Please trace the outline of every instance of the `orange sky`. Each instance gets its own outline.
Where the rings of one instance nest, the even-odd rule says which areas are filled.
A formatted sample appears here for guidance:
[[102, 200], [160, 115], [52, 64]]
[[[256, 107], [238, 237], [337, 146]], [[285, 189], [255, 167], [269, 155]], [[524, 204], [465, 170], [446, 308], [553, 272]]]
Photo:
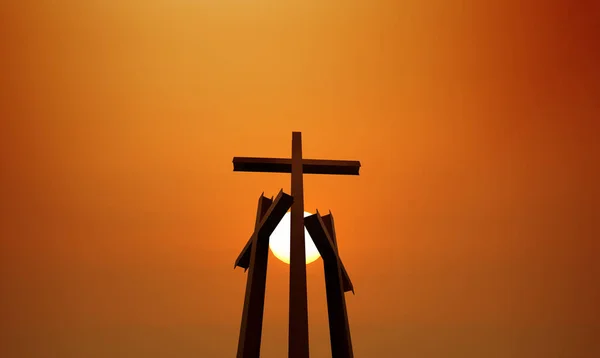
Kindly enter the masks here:
[[[347, 298], [355, 357], [591, 358], [600, 356], [600, 188], [600, 68], [600, 7], [596, 1], [506, 1], [495, 3], [467, 1], [326, 1], [212, 0], [20, 1], [1, 4], [0, 109], [0, 357], [79, 358], [232, 357], [236, 351], [246, 275], [232, 264], [252, 231], [258, 195], [289, 191], [288, 174], [232, 173], [232, 156], [289, 156], [292, 130], [302, 131], [306, 157], [361, 160], [363, 166], [359, 177], [306, 176], [305, 209], [333, 210], [341, 254], [357, 292]], [[288, 266], [271, 257], [268, 275], [262, 357], [286, 357]], [[322, 261], [308, 265], [311, 357], [326, 357], [329, 353]]]

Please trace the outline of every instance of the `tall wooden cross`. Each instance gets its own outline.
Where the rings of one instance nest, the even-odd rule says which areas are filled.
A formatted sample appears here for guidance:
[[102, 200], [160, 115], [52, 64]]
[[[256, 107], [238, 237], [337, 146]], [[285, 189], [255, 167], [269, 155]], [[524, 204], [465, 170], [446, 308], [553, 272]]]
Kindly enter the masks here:
[[360, 161], [323, 160], [317, 159], [302, 159], [302, 141], [301, 132], [292, 132], [292, 158], [261, 158], [237, 157], [233, 158], [234, 171], [284, 173], [291, 173], [291, 195], [294, 201], [291, 207], [290, 278], [289, 305], [288, 358], [309, 358], [308, 314], [304, 222], [303, 174], [359, 175]]

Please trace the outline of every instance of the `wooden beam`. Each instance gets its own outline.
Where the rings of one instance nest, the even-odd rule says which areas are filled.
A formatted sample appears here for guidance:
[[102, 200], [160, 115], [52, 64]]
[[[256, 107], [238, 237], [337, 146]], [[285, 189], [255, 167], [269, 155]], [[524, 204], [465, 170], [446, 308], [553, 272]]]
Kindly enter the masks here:
[[291, 208], [290, 233], [290, 258], [289, 301], [288, 358], [309, 358], [309, 337], [307, 292], [305, 248], [304, 212], [302, 153], [302, 138], [300, 132], [292, 132], [292, 139], [291, 191], [295, 201]]
[[305, 159], [303, 162], [303, 174], [319, 174], [342, 175], [359, 175], [359, 172], [361, 165], [359, 161], [333, 160], [309, 159]]
[[242, 157], [234, 157], [233, 159], [234, 171], [255, 172], [287, 173], [291, 173], [291, 159], [279, 158], [264, 158]]
[[[233, 157], [234, 171], [253, 172], [287, 173], [291, 173], [291, 159], [283, 158], [242, 157]], [[303, 174], [318, 174], [341, 175], [359, 175], [361, 165], [359, 161], [338, 160], [304, 159], [302, 163]]]

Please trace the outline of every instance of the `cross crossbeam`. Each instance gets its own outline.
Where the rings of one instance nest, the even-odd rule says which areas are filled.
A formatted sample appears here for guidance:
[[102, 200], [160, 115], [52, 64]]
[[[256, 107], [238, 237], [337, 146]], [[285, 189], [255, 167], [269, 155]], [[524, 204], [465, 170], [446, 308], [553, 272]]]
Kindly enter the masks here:
[[[292, 159], [282, 158], [269, 158], [247, 157], [233, 157], [234, 171], [257, 172], [286, 173], [291, 173]], [[303, 159], [302, 164], [303, 174], [319, 174], [342, 175], [359, 175], [360, 165], [360, 161], [336, 160], [310, 159]]]

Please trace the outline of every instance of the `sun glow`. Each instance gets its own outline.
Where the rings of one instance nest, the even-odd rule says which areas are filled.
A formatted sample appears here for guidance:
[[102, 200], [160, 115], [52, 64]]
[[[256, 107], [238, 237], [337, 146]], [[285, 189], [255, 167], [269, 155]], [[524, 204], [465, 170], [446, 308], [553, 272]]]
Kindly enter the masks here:
[[[271, 235], [270, 237], [269, 244], [270, 249], [275, 256], [280, 260], [288, 264], [290, 263], [290, 244], [291, 212], [287, 212]], [[304, 231], [305, 233], [305, 242], [306, 264], [312, 263], [320, 257], [320, 254], [308, 232], [305, 227]], [[304, 211], [304, 218], [313, 214]]]

